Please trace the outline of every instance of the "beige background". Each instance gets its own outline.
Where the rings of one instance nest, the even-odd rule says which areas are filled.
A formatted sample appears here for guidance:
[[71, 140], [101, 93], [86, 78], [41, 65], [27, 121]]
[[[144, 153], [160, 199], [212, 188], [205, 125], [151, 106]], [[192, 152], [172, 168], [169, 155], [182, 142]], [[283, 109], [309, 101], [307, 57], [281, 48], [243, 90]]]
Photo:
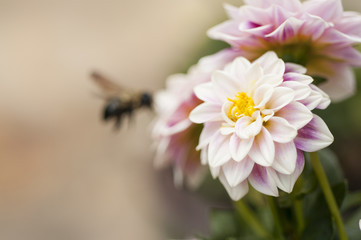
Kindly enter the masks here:
[[[183, 236], [195, 232], [196, 227], [206, 230], [205, 224], [192, 224], [186, 222], [192, 218], [197, 219], [197, 210], [204, 217], [207, 209], [197, 209], [198, 199], [173, 191], [168, 177], [159, 177], [152, 164], [151, 140], [149, 136], [149, 125], [153, 114], [146, 111], [137, 114], [133, 126], [123, 128], [116, 134], [110, 125], [104, 125], [100, 120], [100, 110], [103, 103], [92, 94], [97, 90], [88, 77], [90, 70], [97, 69], [130, 87], [154, 90], [163, 87], [166, 76], [188, 65], [190, 60], [207, 39], [205, 33], [208, 28], [225, 19], [221, 0], [64, 0], [60, 1], [42, 0], [0, 0], [0, 239], [47, 239], [105, 240], [122, 239], [164, 239], [169, 228]], [[346, 8], [360, 8], [357, 1], [345, 1]], [[187, 211], [179, 210], [181, 203]], [[227, 1], [239, 5], [241, 1]]]

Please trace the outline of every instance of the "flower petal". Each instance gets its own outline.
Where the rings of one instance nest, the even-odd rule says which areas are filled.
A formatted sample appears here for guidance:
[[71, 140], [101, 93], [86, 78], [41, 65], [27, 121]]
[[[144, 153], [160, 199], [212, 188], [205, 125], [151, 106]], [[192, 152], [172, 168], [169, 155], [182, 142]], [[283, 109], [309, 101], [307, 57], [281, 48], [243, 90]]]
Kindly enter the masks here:
[[218, 122], [209, 122], [205, 123], [202, 131], [200, 135], [198, 146], [197, 145], [196, 150], [199, 150], [203, 148], [207, 145], [208, 145], [211, 140], [213, 136], [219, 129], [221, 124]]
[[298, 131], [298, 135], [295, 140], [296, 147], [302, 151], [311, 152], [315, 152], [324, 148], [328, 146], [332, 143], [334, 139], [332, 135], [324, 121], [318, 116], [314, 114], [312, 120], [304, 127]]
[[274, 172], [272, 173], [273, 169], [264, 167], [257, 165], [255, 165], [248, 179], [250, 184], [258, 191], [264, 194], [272, 196], [278, 196], [278, 191], [275, 179], [274, 178]]
[[253, 161], [262, 166], [271, 166], [274, 160], [275, 153], [275, 149], [274, 142], [273, 142], [271, 134], [268, 132], [266, 128], [262, 127], [262, 129], [260, 133], [255, 137], [252, 147], [249, 153], [249, 155]]
[[241, 139], [235, 134], [233, 134], [230, 139], [230, 152], [233, 160], [237, 161], [237, 162], [241, 161], [246, 157], [252, 146], [254, 138], [253, 137], [248, 139]]
[[189, 116], [190, 120], [195, 123], [202, 123], [210, 121], [219, 121], [223, 119], [220, 109], [221, 109], [221, 106], [217, 104], [211, 103], [203, 103], [199, 105], [194, 109], [193, 109]]
[[212, 75], [212, 83], [215, 89], [217, 89], [216, 94], [218, 95], [220, 102], [224, 102], [228, 99], [226, 98], [231, 98], [235, 96], [238, 91], [240, 87], [238, 83], [236, 82], [235, 78], [230, 76], [227, 72], [221, 71], [215, 71]]
[[218, 167], [225, 163], [231, 159], [231, 155], [229, 149], [229, 137], [223, 135], [218, 131], [213, 137], [209, 144], [208, 151], [208, 155], [209, 165], [212, 167]]
[[222, 183], [226, 190], [229, 195], [233, 201], [237, 201], [247, 194], [249, 189], [247, 181], [244, 181], [240, 183], [236, 186], [235, 187], [231, 187], [228, 183], [222, 171], [219, 177], [221, 183]]
[[298, 102], [292, 102], [284, 107], [278, 111], [277, 110], [276, 116], [280, 117], [287, 120], [290, 124], [296, 128], [297, 130], [303, 127], [312, 120], [313, 116], [312, 112], [305, 106], [302, 104]]
[[268, 131], [271, 135], [273, 140], [276, 142], [282, 143], [286, 143], [291, 141], [296, 137], [297, 133], [297, 129], [288, 123], [288, 121], [282, 118], [278, 117], [271, 117], [265, 126]]
[[252, 115], [252, 117], [244, 116], [237, 120], [235, 127], [236, 133], [240, 138], [247, 139], [251, 137], [255, 136], [261, 131], [262, 125], [262, 118], [259, 112], [260, 111], [257, 111], [252, 114], [256, 116], [256, 120], [255, 121]]
[[285, 174], [290, 174], [294, 172], [296, 166], [297, 156], [297, 152], [296, 147], [293, 141], [292, 141], [288, 143], [275, 143], [275, 159], [272, 165], [272, 166], [277, 172]]
[[282, 190], [289, 193], [292, 192], [294, 185], [298, 178], [301, 174], [304, 168], [305, 161], [304, 160], [304, 156], [302, 152], [303, 151], [297, 150], [297, 157], [296, 166], [294, 172], [291, 174], [287, 174], [277, 173], [278, 177], [276, 178], [277, 186]]
[[252, 170], [254, 165], [254, 163], [250, 158], [246, 158], [240, 162], [238, 162], [231, 160], [222, 166], [222, 169], [225, 177], [227, 181], [231, 187], [235, 187], [236, 186], [242, 182], [248, 177]]
[[337, 102], [343, 100], [348, 97], [354, 94], [356, 90], [356, 82], [354, 74], [351, 68], [347, 66], [337, 66], [334, 74], [327, 77], [328, 81], [319, 85], [319, 89], [320, 88], [327, 93], [334, 102]]
[[290, 103], [293, 99], [294, 101], [295, 94], [293, 90], [289, 88], [283, 87], [278, 87], [274, 89], [274, 92], [271, 98], [268, 102], [266, 106], [267, 109], [278, 110]]
[[201, 100], [205, 102], [215, 103], [219, 103], [220, 105], [220, 102], [216, 95], [214, 91], [213, 84], [212, 86], [211, 82], [209, 82], [202, 84], [198, 85], [194, 88], [194, 92], [197, 97]]

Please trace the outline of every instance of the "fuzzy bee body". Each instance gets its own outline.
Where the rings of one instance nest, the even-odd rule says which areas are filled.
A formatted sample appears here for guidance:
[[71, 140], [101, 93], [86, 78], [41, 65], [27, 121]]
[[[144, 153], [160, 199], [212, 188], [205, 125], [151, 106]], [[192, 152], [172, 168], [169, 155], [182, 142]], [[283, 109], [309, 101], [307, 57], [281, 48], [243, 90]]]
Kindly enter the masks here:
[[95, 72], [91, 76], [101, 89], [102, 89], [106, 103], [103, 109], [103, 115], [102, 117], [104, 121], [108, 121], [115, 118], [115, 127], [118, 128], [120, 127], [123, 117], [127, 117], [131, 119], [133, 112], [141, 108], [152, 108], [152, 95], [147, 92], [134, 92], [130, 90], [126, 90], [119, 85], [110, 80]]

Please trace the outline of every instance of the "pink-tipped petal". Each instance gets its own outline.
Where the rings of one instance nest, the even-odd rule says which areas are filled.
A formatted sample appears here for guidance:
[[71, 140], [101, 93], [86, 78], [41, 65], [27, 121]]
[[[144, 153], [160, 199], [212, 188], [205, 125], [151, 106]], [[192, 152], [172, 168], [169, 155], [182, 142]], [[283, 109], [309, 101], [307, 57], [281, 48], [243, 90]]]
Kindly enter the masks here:
[[278, 177], [276, 178], [275, 179], [277, 183], [277, 186], [282, 190], [289, 193], [292, 192], [294, 185], [298, 178], [301, 174], [303, 170], [305, 162], [304, 160], [304, 156], [302, 152], [303, 151], [297, 150], [297, 157], [296, 166], [294, 172], [290, 174], [287, 174], [277, 173]]
[[299, 100], [307, 98], [311, 93], [311, 87], [310, 89], [309, 85], [303, 84], [299, 82], [295, 81], [287, 81], [283, 83], [282, 84], [283, 87], [287, 87], [294, 90], [295, 95], [294, 100]]
[[297, 156], [297, 152], [296, 147], [293, 141], [292, 141], [288, 143], [275, 143], [275, 159], [272, 165], [273, 168], [278, 172], [284, 174], [290, 174], [294, 172], [296, 166]]
[[289, 125], [288, 121], [283, 118], [277, 117], [273, 117], [266, 123], [266, 128], [271, 135], [273, 140], [274, 141], [280, 143], [287, 143], [294, 140], [294, 139], [297, 135], [297, 129], [290, 124]]
[[325, 20], [328, 21], [332, 21], [341, 17], [342, 17], [343, 11], [341, 0], [313, 0], [311, 1], [306, 1], [303, 5], [303, 10], [311, 14], [321, 17]]
[[298, 102], [292, 102], [284, 107], [278, 111], [277, 110], [276, 116], [286, 119], [289, 123], [297, 129], [297, 130], [303, 127], [307, 124], [312, 120], [313, 116], [312, 112], [306, 107], [302, 104]]
[[311, 152], [315, 152], [327, 147], [332, 143], [334, 139], [332, 135], [324, 121], [317, 115], [313, 115], [313, 119], [304, 127], [298, 131], [298, 135], [295, 140], [296, 147], [302, 151]]
[[236, 186], [242, 182], [248, 177], [252, 170], [254, 165], [254, 163], [250, 158], [246, 158], [240, 162], [238, 162], [231, 160], [222, 166], [222, 169], [225, 177], [228, 183], [231, 187], [235, 187]]
[[253, 169], [248, 179], [250, 184], [258, 191], [264, 194], [272, 196], [278, 196], [278, 191], [276, 183], [273, 177], [274, 173], [271, 171], [275, 171], [270, 168], [263, 167], [258, 165], [254, 165]]

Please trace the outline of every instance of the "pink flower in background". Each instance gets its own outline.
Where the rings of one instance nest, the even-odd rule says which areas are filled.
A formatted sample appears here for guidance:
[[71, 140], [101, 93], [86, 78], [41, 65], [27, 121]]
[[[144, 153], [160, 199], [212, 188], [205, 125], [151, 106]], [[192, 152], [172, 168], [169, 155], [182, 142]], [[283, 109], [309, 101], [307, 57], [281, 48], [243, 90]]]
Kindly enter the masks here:
[[191, 188], [197, 187], [202, 180], [207, 170], [200, 162], [200, 154], [195, 150], [203, 126], [192, 123], [189, 119], [189, 113], [201, 102], [194, 94], [193, 87], [203, 82], [209, 81], [212, 71], [223, 68], [225, 64], [232, 61], [239, 53], [233, 50], [227, 49], [215, 54], [201, 59], [196, 66], [192, 67], [187, 74], [177, 74], [167, 78], [166, 89], [158, 92], [155, 97], [155, 108], [157, 116], [153, 130], [153, 137], [156, 142], [156, 150], [155, 165], [159, 167], [169, 165], [173, 165], [174, 175], [174, 181], [177, 186], [181, 186], [185, 180]]
[[195, 87], [195, 95], [204, 102], [195, 108], [190, 115], [190, 119], [195, 123], [204, 123], [197, 149], [201, 149], [202, 161], [208, 163], [213, 176], [219, 178], [233, 200], [237, 200], [243, 197], [248, 191], [248, 182], [257, 190], [267, 195], [278, 196], [278, 188], [290, 193], [296, 181], [303, 169], [304, 163], [304, 157], [302, 151], [313, 152], [326, 147], [333, 142], [333, 137], [323, 120], [310, 111], [316, 108], [325, 109], [331, 102], [325, 93], [312, 84], [313, 79], [305, 74], [306, 69], [296, 64], [286, 64], [273, 52], [268, 52], [252, 63], [242, 57], [237, 58], [221, 71], [214, 71], [211, 82], [204, 83]]
[[343, 11], [341, 0], [312, 0], [301, 2], [297, 0], [245, 0], [246, 5], [239, 8], [227, 5], [226, 9], [231, 19], [209, 30], [208, 34], [211, 38], [226, 41], [234, 48], [243, 51], [242, 55], [250, 60], [254, 60], [269, 50], [274, 51], [286, 62], [293, 62], [305, 66], [309, 75], [320, 77], [328, 80], [319, 85], [334, 101], [341, 100], [353, 94], [355, 90], [355, 78], [351, 67], [361, 67], [361, 54], [353, 47], [361, 42], [361, 15], [355, 12]]

